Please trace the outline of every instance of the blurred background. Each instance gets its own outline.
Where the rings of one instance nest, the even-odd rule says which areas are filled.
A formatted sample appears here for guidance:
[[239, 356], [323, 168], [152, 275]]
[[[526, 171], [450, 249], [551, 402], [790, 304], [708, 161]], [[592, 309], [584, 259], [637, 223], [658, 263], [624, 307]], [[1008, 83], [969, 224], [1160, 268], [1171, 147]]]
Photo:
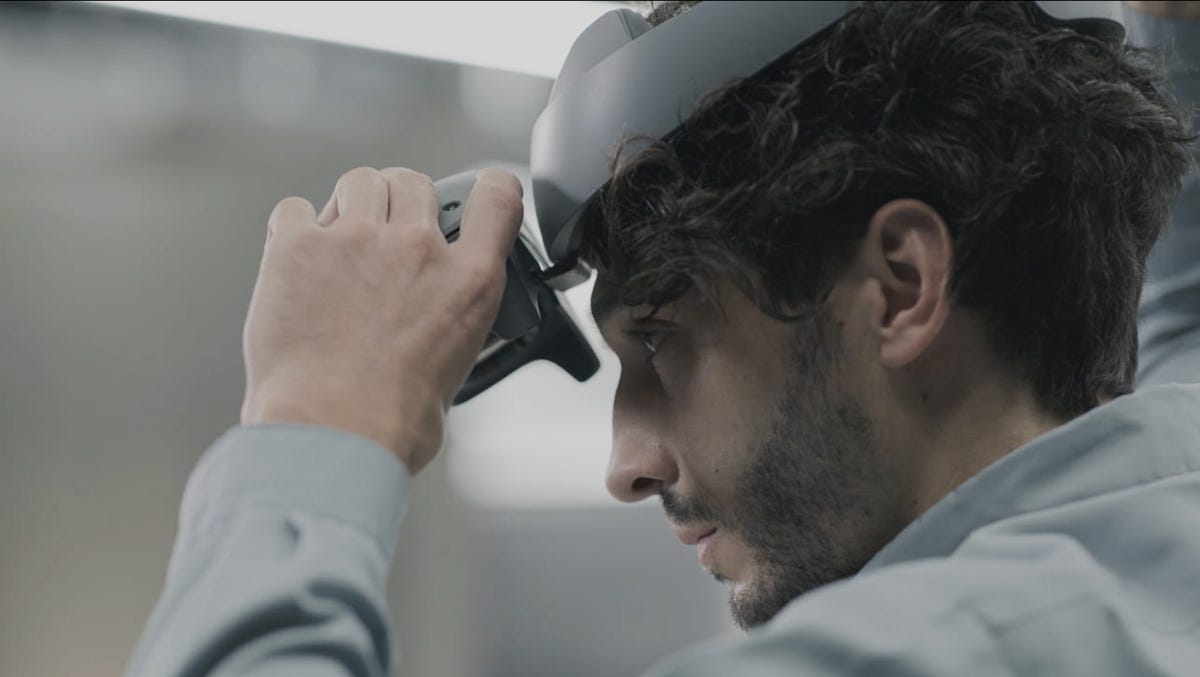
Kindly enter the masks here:
[[[527, 161], [530, 128], [547, 99], [557, 62], [543, 68], [471, 65], [87, 4], [0, 2], [0, 676], [119, 675], [161, 588], [184, 482], [203, 449], [237, 421], [242, 392], [241, 328], [260, 257], [267, 215], [280, 198], [296, 194], [322, 205], [339, 175], [355, 166], [410, 166], [438, 178], [483, 163], [520, 169]], [[671, 650], [730, 631], [723, 589], [698, 570], [694, 550], [675, 541], [656, 503], [620, 507], [603, 492], [616, 361], [596, 342], [605, 364], [600, 375], [582, 386], [544, 365], [534, 365], [451, 414], [446, 452], [416, 480], [390, 588], [401, 675], [509, 677], [634, 675]], [[508, 13], [499, 19], [462, 5], [453, 20], [421, 26], [414, 3], [374, 4], [348, 31], [414, 26], [448, 44], [475, 29], [520, 39], [517, 28], [563, 32], [524, 3], [497, 3]], [[1115, 2], [1047, 2], [1058, 15], [1116, 15]], [[585, 286], [569, 295], [589, 332]], [[598, 16], [608, 3], [583, 3], [576, 4]], [[275, 12], [290, 13], [302, 4], [278, 4]]]

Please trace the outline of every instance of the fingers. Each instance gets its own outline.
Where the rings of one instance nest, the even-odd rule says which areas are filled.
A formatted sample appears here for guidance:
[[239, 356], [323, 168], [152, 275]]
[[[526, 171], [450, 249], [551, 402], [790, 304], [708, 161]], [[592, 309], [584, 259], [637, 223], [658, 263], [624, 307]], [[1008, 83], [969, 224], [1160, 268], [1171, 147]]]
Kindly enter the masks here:
[[502, 261], [512, 247], [523, 221], [522, 186], [516, 176], [507, 171], [489, 168], [477, 172], [476, 182], [467, 200], [462, 221], [459, 244], [492, 261]]
[[331, 194], [327, 202], [319, 214], [317, 220], [318, 224], [322, 227], [329, 227], [338, 218], [336, 192]]
[[[314, 215], [311, 220], [326, 227], [343, 218], [358, 219], [402, 229], [427, 229], [437, 233], [439, 203], [436, 188], [428, 176], [406, 168], [392, 167], [379, 171], [363, 167], [349, 171], [338, 180], [334, 194], [318, 216]], [[475, 184], [467, 200], [458, 239], [461, 249], [484, 260], [495, 262], [503, 260], [513, 245], [523, 221], [522, 186], [516, 176], [509, 172], [497, 169], [484, 169], [477, 172]]]
[[376, 222], [410, 226], [419, 224], [437, 227], [438, 199], [432, 180], [428, 176], [406, 168], [392, 167], [379, 171], [370, 168], [360, 167], [345, 174], [340, 178], [331, 197], [319, 214], [317, 222], [326, 228], [343, 216]]
[[406, 168], [390, 167], [380, 172], [387, 182], [389, 195], [387, 223], [392, 226], [437, 228], [439, 204], [437, 193], [432, 180], [426, 175]]
[[371, 168], [359, 167], [346, 173], [339, 180], [335, 188], [337, 219], [347, 218], [377, 223], [382, 223], [387, 219], [388, 203], [388, 182], [381, 173]]
[[279, 232], [283, 232], [307, 225], [313, 226], [317, 225], [317, 216], [313, 205], [307, 200], [297, 197], [288, 197], [277, 203], [268, 220], [268, 238]]

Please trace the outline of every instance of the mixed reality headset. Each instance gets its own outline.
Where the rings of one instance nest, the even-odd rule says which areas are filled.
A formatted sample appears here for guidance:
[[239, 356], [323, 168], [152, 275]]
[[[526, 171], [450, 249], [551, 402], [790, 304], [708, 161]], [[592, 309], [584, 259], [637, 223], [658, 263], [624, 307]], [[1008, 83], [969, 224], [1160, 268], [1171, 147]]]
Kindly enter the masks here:
[[[561, 293], [587, 280], [591, 271], [578, 259], [581, 217], [611, 178], [610, 154], [624, 139], [664, 139], [671, 136], [705, 95], [733, 79], [752, 77], [832, 27], [861, 3], [855, 2], [709, 1], [701, 3], [654, 28], [637, 12], [623, 8], [603, 14], [574, 41], [550, 93], [549, 102], [533, 126], [530, 168], [536, 226], [527, 221], [506, 261], [507, 278], [500, 309], [488, 339], [454, 404], [469, 400], [528, 363], [539, 360], [552, 361], [581, 383], [596, 373], [600, 364]], [[435, 181], [441, 203], [440, 226], [448, 241], [457, 238], [463, 206], [474, 182], [473, 170]], [[1124, 39], [1124, 29], [1118, 22], [1101, 18], [1059, 19], [1034, 4], [1044, 21], [1109, 41]]]

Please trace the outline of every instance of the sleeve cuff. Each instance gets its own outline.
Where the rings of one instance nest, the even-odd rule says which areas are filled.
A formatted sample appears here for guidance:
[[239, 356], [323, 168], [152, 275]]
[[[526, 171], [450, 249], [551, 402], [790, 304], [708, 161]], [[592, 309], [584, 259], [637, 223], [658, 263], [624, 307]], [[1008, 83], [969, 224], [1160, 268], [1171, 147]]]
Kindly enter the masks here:
[[367, 438], [331, 428], [302, 424], [270, 424], [234, 427], [214, 443], [203, 456], [189, 480], [181, 506], [179, 536], [197, 538], [228, 521], [230, 517], [245, 507], [268, 507], [309, 513], [345, 523], [373, 538], [389, 561], [395, 552], [398, 530], [405, 512], [410, 480], [407, 470], [393, 454]]

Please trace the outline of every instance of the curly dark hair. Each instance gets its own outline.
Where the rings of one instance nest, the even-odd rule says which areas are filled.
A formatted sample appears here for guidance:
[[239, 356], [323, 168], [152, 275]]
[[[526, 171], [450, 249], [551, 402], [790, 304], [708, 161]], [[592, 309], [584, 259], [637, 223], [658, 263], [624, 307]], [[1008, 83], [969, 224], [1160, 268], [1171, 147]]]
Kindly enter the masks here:
[[[582, 259], [602, 271], [624, 304], [660, 306], [724, 277], [737, 283], [764, 312], [780, 319], [794, 318], [784, 308], [819, 308], [848, 264], [874, 212], [891, 199], [916, 198], [934, 207], [946, 222], [954, 242], [953, 302], [978, 311], [993, 349], [1028, 378], [1041, 405], [1067, 419], [1098, 405], [1098, 396], [1117, 396], [1132, 391], [1137, 361], [1136, 315], [1146, 262], [1191, 163], [1189, 117], [1168, 95], [1159, 54], [1046, 23], [1031, 2], [865, 2], [830, 28], [754, 77], [730, 83], [706, 97], [671, 138], [622, 145], [613, 152], [612, 178], [583, 218]], [[655, 25], [697, 3], [663, 3], [648, 17]]]

